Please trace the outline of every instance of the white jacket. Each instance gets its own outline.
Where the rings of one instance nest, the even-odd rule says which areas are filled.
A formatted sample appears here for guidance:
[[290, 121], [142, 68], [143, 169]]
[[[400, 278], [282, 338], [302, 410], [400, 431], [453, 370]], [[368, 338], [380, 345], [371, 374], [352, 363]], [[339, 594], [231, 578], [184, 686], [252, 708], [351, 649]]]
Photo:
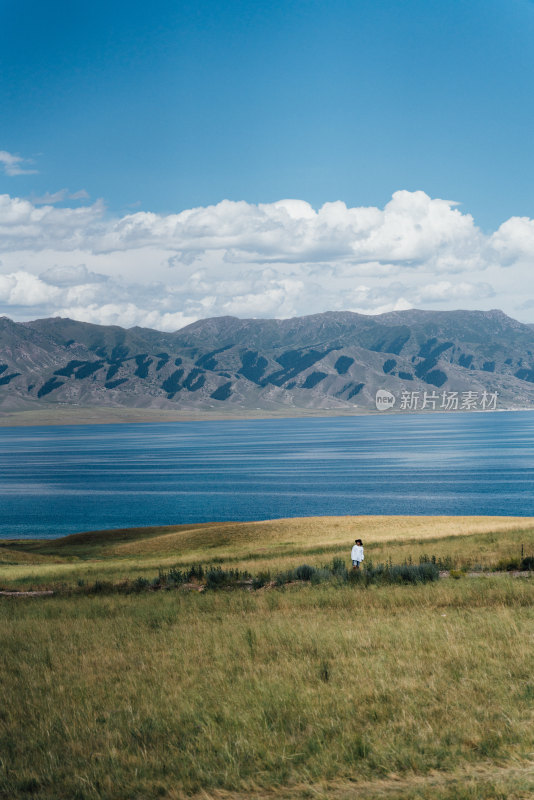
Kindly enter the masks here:
[[357, 545], [356, 544], [352, 547], [351, 554], [351, 560], [361, 562], [364, 560], [364, 551], [363, 546]]

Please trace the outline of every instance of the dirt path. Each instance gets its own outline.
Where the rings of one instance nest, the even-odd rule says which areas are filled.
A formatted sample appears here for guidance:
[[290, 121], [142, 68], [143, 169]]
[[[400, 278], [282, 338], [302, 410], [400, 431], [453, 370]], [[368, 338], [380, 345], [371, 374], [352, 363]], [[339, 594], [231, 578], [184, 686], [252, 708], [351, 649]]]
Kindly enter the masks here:
[[[486, 578], [496, 576], [501, 577], [505, 576], [512, 577], [527, 577], [533, 574], [532, 572], [527, 570], [523, 571], [517, 570], [511, 571], [478, 572], [469, 572], [465, 573], [465, 577], [472, 578]], [[440, 578], [447, 578], [451, 577], [449, 571], [440, 571]]]
[[[506, 797], [515, 800], [531, 800], [534, 790], [534, 764], [501, 767], [483, 763], [450, 773], [433, 772], [423, 776], [410, 775], [405, 777], [394, 775], [386, 778], [369, 781], [343, 781], [320, 784], [303, 784], [291, 787], [280, 787], [270, 790], [254, 789], [244, 792], [236, 792], [220, 790], [206, 790], [194, 796], [191, 800], [379, 800], [385, 798], [396, 800], [405, 797], [433, 797], [436, 791], [440, 796], [447, 791], [447, 797], [467, 797], [466, 789], [473, 792], [472, 797], [485, 798]], [[178, 800], [183, 796], [171, 793], [169, 797]]]
[[51, 596], [55, 594], [54, 590], [31, 591], [0, 591], [0, 596], [15, 597], [36, 597]]
[[[528, 577], [534, 574], [530, 571], [500, 571], [496, 572], [467, 572], [462, 577], [469, 578], [511, 577], [518, 578], [523, 578]], [[23, 591], [25, 590], [17, 591], [0, 590], [0, 596], [19, 598], [30, 597], [48, 597], [56, 594], [55, 590]], [[203, 592], [206, 587], [202, 584], [187, 583], [180, 587], [187, 591]], [[272, 581], [256, 591], [260, 592], [275, 588], [276, 582]], [[252, 581], [246, 581], [241, 584], [241, 588], [245, 588], [252, 591]], [[439, 575], [440, 579], [446, 579], [451, 577], [449, 571], [441, 571]], [[294, 581], [291, 585], [296, 585], [299, 581]]]

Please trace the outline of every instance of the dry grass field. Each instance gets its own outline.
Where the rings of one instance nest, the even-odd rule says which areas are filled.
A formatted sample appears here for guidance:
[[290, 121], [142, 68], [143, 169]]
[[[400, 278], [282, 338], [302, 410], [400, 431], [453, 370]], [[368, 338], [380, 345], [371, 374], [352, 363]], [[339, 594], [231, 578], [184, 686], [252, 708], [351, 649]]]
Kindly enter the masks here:
[[0, 597], [0, 798], [132, 800], [158, 797], [229, 800], [389, 798], [427, 799], [530, 798], [534, 792], [534, 581], [495, 573], [421, 585], [371, 586], [328, 583], [198, 592], [181, 589], [124, 594], [79, 594], [60, 591], [92, 577], [115, 581], [142, 575], [153, 578], [160, 564], [218, 563], [272, 571], [305, 562], [319, 565], [341, 554], [348, 562], [348, 547], [358, 534], [365, 541], [367, 558], [397, 562], [430, 554], [480, 566], [534, 550], [534, 520], [522, 518], [351, 518], [346, 517], [198, 526], [77, 535], [52, 542], [12, 542], [0, 551], [0, 583], [4, 588], [57, 587], [59, 594], [45, 598]]
[[303, 562], [318, 566], [334, 557], [348, 560], [353, 539], [360, 537], [364, 540], [367, 558], [377, 562], [392, 560], [395, 564], [411, 558], [416, 562], [425, 554], [450, 558], [454, 564], [469, 564], [483, 567], [495, 565], [499, 560], [520, 555], [522, 546], [526, 554], [534, 554], [534, 519], [522, 517], [504, 517], [346, 516], [283, 519], [241, 523], [215, 523], [81, 533], [55, 540], [0, 540], [0, 588], [47, 588], [59, 583], [100, 578], [117, 581], [138, 576], [152, 577], [160, 567], [187, 566], [200, 562], [230, 565], [253, 572], [268, 569], [272, 571], [293, 567]]

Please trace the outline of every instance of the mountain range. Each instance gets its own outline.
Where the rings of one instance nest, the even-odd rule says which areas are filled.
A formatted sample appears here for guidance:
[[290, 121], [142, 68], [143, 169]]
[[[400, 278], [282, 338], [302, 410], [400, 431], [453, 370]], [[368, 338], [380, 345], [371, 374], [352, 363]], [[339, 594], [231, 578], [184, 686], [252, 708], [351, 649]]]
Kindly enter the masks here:
[[534, 408], [534, 326], [516, 321], [500, 311], [439, 311], [409, 310], [370, 316], [349, 312], [329, 312], [290, 319], [244, 319], [221, 317], [201, 320], [172, 333], [137, 327], [102, 326], [58, 317], [19, 323], [0, 317], [0, 411], [19, 411], [60, 404], [89, 407], [116, 407], [210, 411], [219, 409], [280, 411], [293, 409], [376, 410], [376, 392], [383, 389], [395, 398], [395, 409], [441, 408], [461, 409], [469, 398], [473, 409], [493, 402], [495, 408]]

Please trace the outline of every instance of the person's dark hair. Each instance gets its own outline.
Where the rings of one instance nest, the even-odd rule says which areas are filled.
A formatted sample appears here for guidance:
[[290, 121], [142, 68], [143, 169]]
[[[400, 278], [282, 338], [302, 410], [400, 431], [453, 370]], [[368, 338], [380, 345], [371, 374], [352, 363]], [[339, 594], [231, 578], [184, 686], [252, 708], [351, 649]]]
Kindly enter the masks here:
[[360, 539], [356, 539], [355, 542], [355, 544], [362, 546], [363, 546], [362, 540]]

